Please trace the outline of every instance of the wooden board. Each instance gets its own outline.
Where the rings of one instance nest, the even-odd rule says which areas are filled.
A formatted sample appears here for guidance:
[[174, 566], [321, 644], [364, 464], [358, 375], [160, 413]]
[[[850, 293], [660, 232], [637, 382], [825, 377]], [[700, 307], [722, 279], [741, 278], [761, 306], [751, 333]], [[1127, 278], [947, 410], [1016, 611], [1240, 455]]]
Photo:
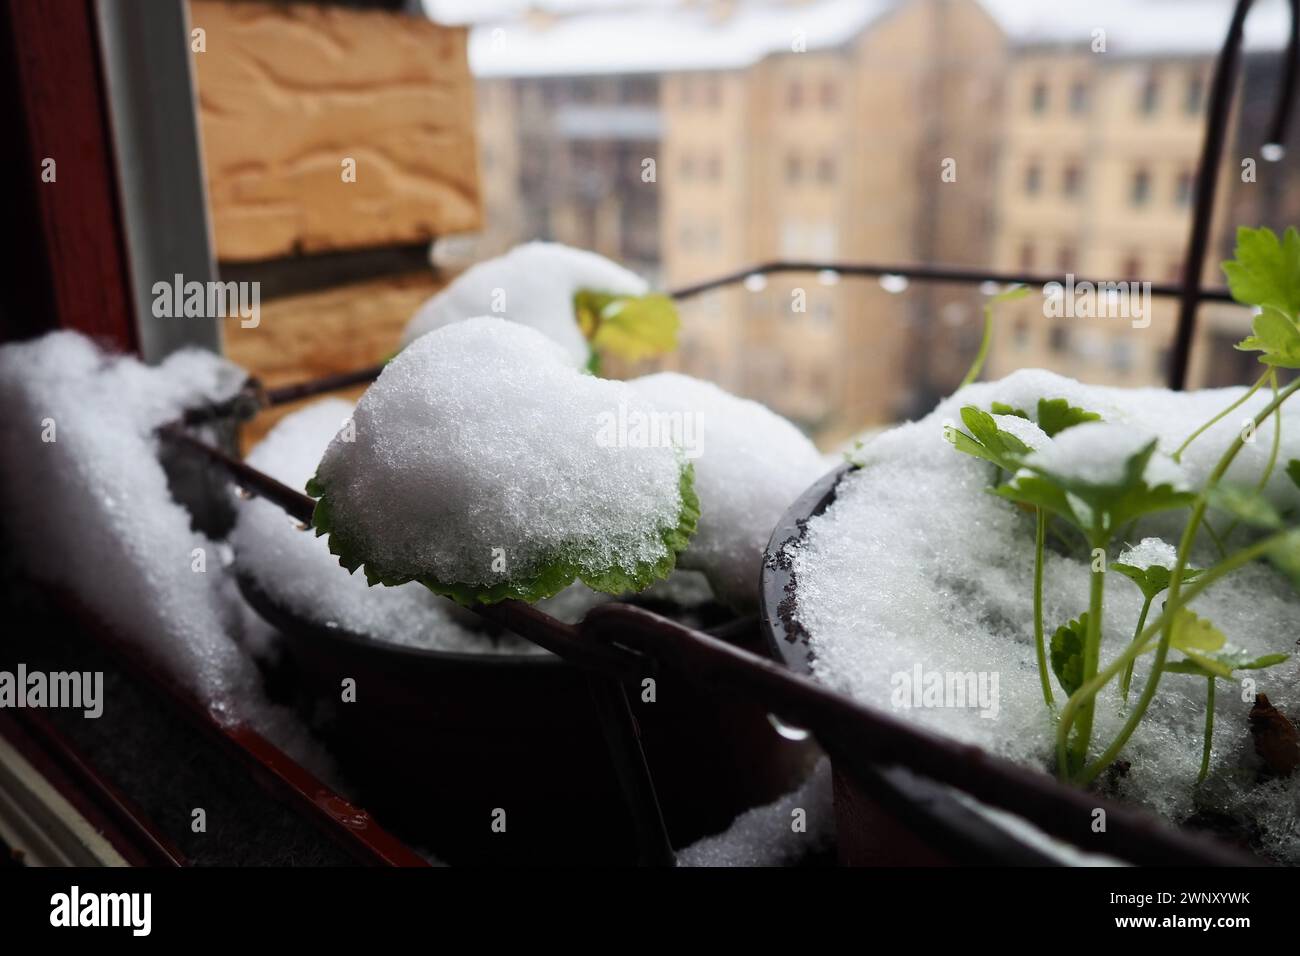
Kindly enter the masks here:
[[[255, 328], [241, 328], [238, 317], [224, 320], [225, 355], [269, 386], [291, 384], [327, 375], [351, 371], [382, 361], [398, 349], [402, 330], [421, 303], [442, 285], [429, 271], [400, 277], [353, 284], [269, 301], [260, 306], [260, 324]], [[244, 451], [262, 437], [281, 417], [306, 403], [297, 403], [262, 412], [243, 430]], [[364, 388], [334, 394], [355, 399]]]
[[[479, 229], [482, 219], [474, 130], [473, 86], [466, 55], [466, 31], [401, 14], [297, 5], [271, 5], [194, 0], [190, 5], [192, 30], [203, 29], [204, 52], [194, 52], [204, 156], [218, 260], [249, 261], [306, 253], [423, 241], [439, 235]], [[355, 181], [344, 182], [344, 160], [355, 160]]]

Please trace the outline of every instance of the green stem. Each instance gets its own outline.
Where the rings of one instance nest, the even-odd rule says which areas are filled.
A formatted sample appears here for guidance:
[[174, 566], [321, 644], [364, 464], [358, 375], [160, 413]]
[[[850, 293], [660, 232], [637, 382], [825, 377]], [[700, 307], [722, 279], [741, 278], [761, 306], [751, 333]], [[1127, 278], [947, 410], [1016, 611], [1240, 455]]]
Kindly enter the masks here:
[[1204, 781], [1209, 770], [1212, 747], [1215, 701], [1216, 681], [1215, 676], [1209, 676], [1207, 691], [1207, 710], [1206, 714], [1202, 760], [1197, 780], [1198, 784]]
[[[1199, 575], [1178, 601], [1167, 601], [1161, 617], [1148, 625], [1134, 642], [1091, 681], [1085, 681], [1066, 703], [1060, 715], [1057, 731], [1058, 745], [1058, 757], [1064, 753], [1063, 744], [1067, 737], [1075, 715], [1087, 699], [1094, 696], [1118, 673], [1142, 654], [1154, 648], [1151, 639], [1163, 628], [1166, 618], [1171, 618], [1216, 581], [1264, 554], [1295, 531], [1282, 531], [1273, 534], [1238, 552]], [[1111, 746], [1090, 768], [1104, 769], [1114, 757], [1127, 738]]]
[[[1082, 678], [1085, 683], [1096, 676], [1099, 669], [1105, 569], [1092, 571], [1090, 581], [1090, 592], [1087, 630], [1085, 634]], [[1075, 770], [1085, 765], [1091, 740], [1094, 711], [1094, 700], [1089, 700], [1080, 708], [1077, 724], [1077, 730], [1069, 755], [1069, 763], [1059, 772], [1072, 774]], [[1105, 546], [1099, 518], [1095, 521], [1090, 542], [1094, 548]]]
[[1172, 455], [1176, 462], [1181, 460], [1182, 453], [1202, 434], [1248, 400], [1251, 396], [1265, 384], [1271, 372], [1265, 372], [1245, 394], [1211, 419], [1194, 431]]
[[[1154, 595], [1145, 597], [1131, 644], [1136, 644], [1140, 639], [1147, 619]], [[1123, 702], [1127, 707], [1134, 664], [1134, 660], [1130, 660], [1121, 678], [1121, 687]]]
[[966, 375], [960, 383], [959, 388], [964, 387], [974, 382], [978, 377], [987, 358], [991, 345], [993, 333], [993, 307], [991, 302], [984, 306], [983, 310], [984, 318], [984, 326], [981, 344], [974, 360]]
[[[1257, 485], [1257, 491], [1262, 492], [1266, 487], [1275, 468], [1279, 455], [1282, 426], [1282, 417], [1280, 410], [1273, 416], [1273, 437], [1270, 454], [1265, 468]], [[1279, 391], [1276, 368], [1272, 368], [1269, 375], [1275, 402]]]
[[[1161, 636], [1156, 651], [1156, 659], [1136, 708], [1125, 723], [1116, 738], [1099, 759], [1084, 770], [1081, 782], [1087, 783], [1105, 768], [1129, 739], [1149, 706], [1159, 683], [1171, 641], [1174, 615], [1168, 608], [1180, 606], [1180, 595], [1183, 576], [1193, 542], [1208, 505], [1208, 496], [1226, 473], [1244, 445], [1243, 436], [1239, 433], [1208, 477], [1205, 487], [1199, 495], [1180, 542], [1177, 559], [1171, 573], [1165, 612], [1162, 616]], [[1300, 378], [1296, 378], [1277, 394], [1254, 419], [1256, 429], [1293, 394], [1300, 388]]]
[[1044, 549], [1047, 523], [1047, 513], [1039, 507], [1036, 511], [1036, 541], [1034, 583], [1034, 628], [1036, 651], [1041, 684], [1046, 704], [1051, 711], [1055, 711], [1055, 702], [1049, 676], [1044, 634], [1042, 609]]

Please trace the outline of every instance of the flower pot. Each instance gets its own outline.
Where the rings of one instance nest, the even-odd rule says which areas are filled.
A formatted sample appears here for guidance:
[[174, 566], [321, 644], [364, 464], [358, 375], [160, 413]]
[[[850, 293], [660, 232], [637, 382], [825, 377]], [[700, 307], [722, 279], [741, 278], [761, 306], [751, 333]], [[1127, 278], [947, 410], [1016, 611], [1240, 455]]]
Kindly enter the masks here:
[[[860, 748], [840, 739], [836, 727], [821, 727], [817, 737], [832, 759], [838, 852], [842, 862], [851, 865], [920, 865], [977, 863], [991, 866], [1070, 862], [1078, 854], [1040, 831], [1009, 824], [963, 797], [952, 788], [916, 774], [898, 764], [877, 765], [859, 755]], [[811, 677], [813, 654], [809, 637], [795, 618], [798, 598], [794, 573], [785, 549], [802, 541], [808, 522], [832, 504], [841, 479], [854, 468], [846, 464], [823, 477], [794, 502], [771, 535], [762, 573], [761, 620], [772, 653], [795, 673]], [[1122, 859], [1159, 862], [1164, 851], [1172, 862], [1214, 864], [1251, 862], [1252, 858], [1199, 835], [1175, 830], [1134, 810], [1090, 794], [1087, 801], [1125, 818], [1128, 832], [1141, 834], [1143, 846], [1127, 856], [1124, 841], [1098, 836], [1098, 846], [1076, 846], [1077, 851], [1106, 853]], [[922, 734], [927, 765], [951, 768], [950, 777], [969, 780], [983, 776], [1025, 776], [1027, 771], [973, 747]], [[1036, 796], [1022, 804], [1035, 806], [1036, 825], [1080, 817], [1080, 792], [1043, 775], [1035, 783]], [[883, 727], [898, 717], [860, 703], [859, 708], [879, 715]]]
[[[280, 631], [300, 703], [328, 713], [323, 732], [346, 777], [359, 788], [358, 800], [391, 827], [449, 864], [633, 862], [636, 853], [632, 829], [583, 671], [552, 655], [464, 654], [400, 646], [315, 623], [280, 606], [250, 580], [240, 580], [247, 602]], [[626, 685], [669, 834], [677, 847], [724, 828], [743, 809], [769, 801], [794, 787], [809, 765], [811, 747], [779, 736], [763, 709], [737, 695], [704, 693], [672, 675], [656, 674], [652, 703], [639, 679]], [[756, 627], [727, 639], [754, 650], [763, 644]], [[342, 680], [356, 680], [356, 702], [341, 702]], [[494, 812], [504, 810], [505, 831], [493, 830]]]

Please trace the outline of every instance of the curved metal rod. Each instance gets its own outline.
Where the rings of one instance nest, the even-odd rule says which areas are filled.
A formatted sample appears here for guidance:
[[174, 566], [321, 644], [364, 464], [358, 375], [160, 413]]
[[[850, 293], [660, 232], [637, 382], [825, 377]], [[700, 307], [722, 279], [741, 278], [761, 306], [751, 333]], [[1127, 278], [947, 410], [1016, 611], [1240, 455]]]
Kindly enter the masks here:
[[[1202, 272], [1208, 248], [1221, 162], [1226, 139], [1234, 86], [1242, 51], [1245, 19], [1255, 0], [1238, 0], [1224, 45], [1215, 65], [1205, 134], [1196, 174], [1196, 198], [1190, 235], [1185, 256], [1178, 319], [1169, 372], [1169, 387], [1175, 390], [1185, 389], [1198, 305], [1203, 296], [1201, 290]], [[1290, 0], [1290, 34], [1274, 118], [1270, 126], [1270, 142], [1281, 147], [1284, 143], [1294, 97], [1300, 51], [1300, 0]]]

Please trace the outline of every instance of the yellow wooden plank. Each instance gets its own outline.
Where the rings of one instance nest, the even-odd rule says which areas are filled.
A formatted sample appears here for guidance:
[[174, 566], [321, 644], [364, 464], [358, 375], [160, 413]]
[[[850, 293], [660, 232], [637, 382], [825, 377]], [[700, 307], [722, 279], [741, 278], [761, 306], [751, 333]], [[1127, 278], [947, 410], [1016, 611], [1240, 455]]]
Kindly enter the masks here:
[[197, 74], [199, 114], [217, 253], [222, 261], [251, 261], [293, 254], [389, 245], [480, 228], [482, 216], [475, 143], [473, 86], [467, 63], [465, 30], [402, 14], [302, 5], [271, 5], [194, 0], [191, 5], [191, 50]]

